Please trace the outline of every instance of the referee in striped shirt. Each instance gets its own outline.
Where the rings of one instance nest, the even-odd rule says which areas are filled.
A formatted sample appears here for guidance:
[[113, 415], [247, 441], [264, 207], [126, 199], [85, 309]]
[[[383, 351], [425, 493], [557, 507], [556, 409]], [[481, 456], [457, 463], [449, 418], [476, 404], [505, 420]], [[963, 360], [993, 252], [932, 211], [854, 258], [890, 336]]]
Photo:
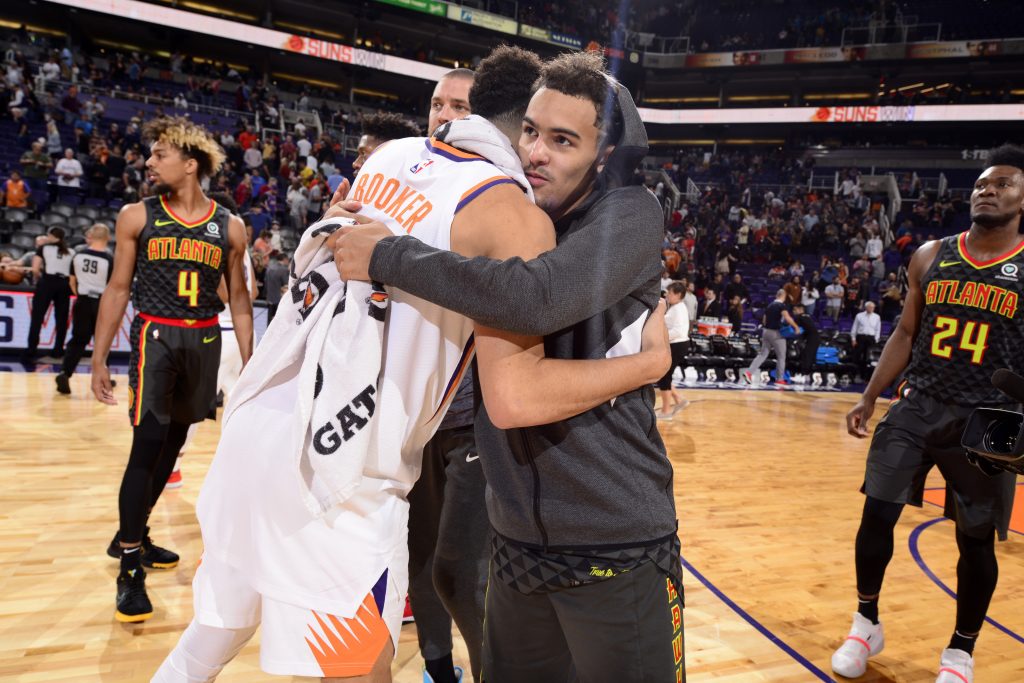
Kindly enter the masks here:
[[72, 337], [67, 346], [60, 373], [55, 378], [57, 391], [62, 394], [71, 394], [69, 379], [75, 370], [93, 336], [99, 308], [100, 298], [108, 283], [112, 272], [113, 260], [107, 250], [111, 230], [104, 223], [95, 223], [86, 233], [87, 247], [73, 256], [70, 283], [72, 292], [77, 296], [72, 313]]

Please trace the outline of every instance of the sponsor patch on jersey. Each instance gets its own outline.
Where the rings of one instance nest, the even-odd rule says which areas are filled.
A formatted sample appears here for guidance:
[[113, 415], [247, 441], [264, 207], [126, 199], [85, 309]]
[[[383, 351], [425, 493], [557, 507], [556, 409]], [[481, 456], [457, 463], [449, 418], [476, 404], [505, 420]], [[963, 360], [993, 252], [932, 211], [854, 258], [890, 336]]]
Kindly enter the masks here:
[[994, 276], [998, 279], [1007, 280], [1015, 282], [1019, 282], [1019, 267], [1013, 263], [1004, 263], [1000, 270], [1000, 275]]
[[206, 234], [213, 236], [220, 236], [220, 226], [215, 222], [209, 222], [206, 227]]

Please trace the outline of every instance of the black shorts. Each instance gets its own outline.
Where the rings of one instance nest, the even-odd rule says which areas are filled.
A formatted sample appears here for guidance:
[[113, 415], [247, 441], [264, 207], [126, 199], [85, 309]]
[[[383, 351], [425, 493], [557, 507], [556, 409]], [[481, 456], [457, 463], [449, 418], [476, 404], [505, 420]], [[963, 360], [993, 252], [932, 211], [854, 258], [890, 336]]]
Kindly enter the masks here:
[[215, 413], [217, 380], [221, 351], [221, 335], [217, 318], [189, 323], [183, 320], [166, 319], [140, 314], [133, 321], [131, 329], [132, 352], [129, 368], [129, 413], [132, 424], [138, 426], [147, 413], [152, 413], [162, 425], [172, 421], [187, 424], [200, 422]]
[[[937, 466], [946, 481], [945, 516], [955, 521], [962, 532], [970, 536], [985, 537], [994, 526], [1001, 540], [1006, 540], [1015, 491], [1015, 475], [1006, 472], [991, 478], [968, 461], [960, 439], [973, 407], [945, 403], [904, 384], [875, 431], [868, 455], [863, 492], [872, 497], [889, 502], [922, 506], [926, 476], [933, 466]], [[1017, 410], [1017, 405], [1009, 405], [1002, 408]]]

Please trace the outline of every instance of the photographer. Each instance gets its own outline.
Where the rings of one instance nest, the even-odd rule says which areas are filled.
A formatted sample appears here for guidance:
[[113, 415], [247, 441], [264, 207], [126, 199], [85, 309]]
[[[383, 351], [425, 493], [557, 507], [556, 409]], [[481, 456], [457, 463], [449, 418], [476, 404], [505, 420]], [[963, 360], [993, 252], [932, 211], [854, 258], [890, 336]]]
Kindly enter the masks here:
[[879, 597], [886, 567], [892, 556], [894, 528], [906, 503], [921, 507], [926, 475], [936, 465], [947, 482], [946, 516], [955, 520], [958, 550], [955, 630], [941, 657], [937, 683], [973, 682], [973, 650], [996, 586], [998, 570], [994, 549], [995, 536], [1006, 539], [1014, 493], [1014, 474], [987, 476], [969, 462], [960, 443], [968, 418], [976, 406], [1005, 407], [1010, 403], [989, 381], [995, 369], [1022, 370], [1019, 351], [1024, 340], [1024, 317], [1019, 304], [1024, 294], [1024, 244], [1020, 231], [1024, 202], [1024, 149], [1007, 145], [993, 151], [970, 196], [972, 227], [966, 232], [922, 245], [913, 255], [909, 270], [909, 288], [901, 320], [891, 335], [862, 398], [847, 416], [848, 433], [861, 439], [869, 436], [867, 425], [881, 391], [905, 373], [895, 400], [875, 431], [868, 454], [863, 492], [867, 495], [855, 546], [858, 609], [848, 638], [832, 657], [832, 670], [850, 679], [864, 674], [868, 658], [881, 652], [885, 642], [879, 617]]

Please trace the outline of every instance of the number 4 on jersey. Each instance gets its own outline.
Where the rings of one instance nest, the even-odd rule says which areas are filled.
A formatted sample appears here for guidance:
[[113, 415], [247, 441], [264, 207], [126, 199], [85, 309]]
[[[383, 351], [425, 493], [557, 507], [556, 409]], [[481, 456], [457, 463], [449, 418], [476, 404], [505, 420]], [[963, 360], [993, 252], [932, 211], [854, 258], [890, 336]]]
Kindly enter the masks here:
[[[987, 341], [990, 325], [986, 323], [979, 323], [972, 321], [965, 321], [959, 343], [959, 349], [971, 352], [971, 363], [976, 364], [982, 364], [987, 346]], [[952, 356], [953, 346], [944, 342], [957, 334], [961, 321], [954, 318], [939, 315], [936, 319], [936, 330], [933, 335], [931, 349], [931, 353], [936, 356], [948, 359]]]
[[183, 270], [179, 272], [178, 286], [179, 288], [178, 295], [187, 298], [189, 307], [196, 307], [198, 303], [199, 290], [198, 275], [197, 271], [191, 271]]

